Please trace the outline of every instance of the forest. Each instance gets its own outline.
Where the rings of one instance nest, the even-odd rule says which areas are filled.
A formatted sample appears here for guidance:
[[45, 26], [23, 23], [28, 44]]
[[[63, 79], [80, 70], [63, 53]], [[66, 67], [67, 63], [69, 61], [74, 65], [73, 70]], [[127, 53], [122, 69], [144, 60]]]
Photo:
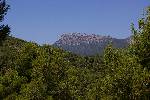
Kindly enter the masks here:
[[7, 2], [1, 0], [0, 7], [0, 20], [1, 24], [0, 29], [0, 100], [150, 100], [150, 7], [147, 8], [142, 18], [137, 22], [139, 23], [138, 28], [134, 28], [134, 24], [131, 24], [131, 30], [132, 34], [131, 38], [131, 42], [128, 47], [124, 48], [113, 48], [111, 42], [109, 44], [105, 49], [104, 54], [101, 56], [97, 55], [93, 56], [80, 56], [49, 45], [40, 45], [36, 43], [27, 41], [13, 37], [11, 35], [10, 29], [8, 25], [3, 25], [2, 21], [3, 21], [6, 14], [10, 7], [5, 3]]

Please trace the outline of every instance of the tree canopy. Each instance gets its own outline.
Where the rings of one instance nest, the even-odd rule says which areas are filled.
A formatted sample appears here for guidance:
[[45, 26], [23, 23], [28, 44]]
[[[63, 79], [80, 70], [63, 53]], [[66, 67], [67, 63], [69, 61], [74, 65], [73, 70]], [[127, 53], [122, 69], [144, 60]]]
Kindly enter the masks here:
[[[4, 19], [5, 14], [6, 15], [9, 8], [9, 5], [7, 5], [5, 0], [0, 0], [0, 21], [1, 23]], [[9, 35], [10, 31], [10, 29], [8, 25], [6, 25], [0, 24], [0, 44], [2, 44], [2, 42], [6, 37], [7, 36]]]
[[[0, 99], [3, 100], [149, 100], [150, 96], [150, 74], [149, 70], [150, 66], [150, 7], [148, 7], [144, 17], [139, 21], [139, 28], [135, 29], [132, 25], [132, 30], [133, 34], [130, 45], [126, 48], [119, 49], [113, 48], [111, 44], [107, 46], [102, 57], [97, 55], [98, 56], [79, 56], [63, 50], [54, 47], [50, 45], [42, 45], [42, 46], [32, 42], [29, 42], [9, 36], [4, 39], [6, 39], [0, 47]], [[2, 20], [9, 7], [9, 6], [5, 4], [5, 1], [1, 1], [1, 5], [4, 10], [2, 14]], [[0, 32], [4, 29], [3, 27]], [[8, 33], [9, 31], [5, 32]]]

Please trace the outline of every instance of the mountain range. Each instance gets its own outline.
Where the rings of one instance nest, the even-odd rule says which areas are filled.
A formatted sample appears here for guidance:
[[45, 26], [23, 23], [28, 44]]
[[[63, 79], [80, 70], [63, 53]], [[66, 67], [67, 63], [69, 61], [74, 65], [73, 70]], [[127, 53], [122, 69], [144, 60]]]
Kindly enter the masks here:
[[63, 49], [67, 51], [69, 51], [75, 54], [86, 56], [90, 56], [98, 54], [103, 54], [103, 52], [106, 47], [109, 43], [112, 43], [112, 46], [116, 48], [123, 48], [127, 47], [130, 41], [130, 38], [121, 39], [113, 38], [109, 36], [103, 36], [94, 34], [78, 33], [64, 33], [66, 34], [62, 34], [59, 40], [54, 43], [53, 46]]

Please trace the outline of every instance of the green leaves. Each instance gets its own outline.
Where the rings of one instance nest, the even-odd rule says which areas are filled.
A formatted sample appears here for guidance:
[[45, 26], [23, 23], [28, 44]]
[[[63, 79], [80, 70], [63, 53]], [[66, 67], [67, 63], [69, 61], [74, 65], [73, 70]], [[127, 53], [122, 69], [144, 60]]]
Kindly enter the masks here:
[[[136, 30], [138, 31], [132, 31], [134, 35], [133, 36], [132, 45], [131, 43], [130, 49], [131, 47], [131, 52], [139, 58], [141, 65], [145, 68], [149, 69], [150, 65], [150, 61], [149, 63], [150, 59], [150, 7], [148, 7], [146, 13], [145, 11], [145, 16], [141, 19], [139, 21], [139, 29]], [[132, 28], [134, 30], [135, 30], [133, 26]]]
[[[1, 46], [4, 39], [5, 41], [6, 36], [8, 36], [10, 32], [10, 29], [8, 25], [4, 26], [6, 25], [0, 25], [0, 44]], [[0, 3], [0, 21], [1, 23], [4, 19], [5, 14], [6, 15], [9, 8], [9, 5], [7, 5], [5, 0], [1, 0]]]
[[105, 49], [104, 56], [102, 57], [99, 56], [87, 57], [78, 56], [54, 47], [47, 45], [41, 46], [35, 43], [27, 42], [17, 39], [9, 37], [3, 44], [3, 47], [0, 48], [0, 83], [0, 99], [9, 100], [58, 100], [115, 100], [113, 99], [122, 100], [148, 100], [150, 93], [150, 75], [149, 71], [150, 59], [149, 61], [150, 55], [150, 12], [149, 7], [145, 17], [139, 21], [139, 28], [137, 31], [132, 25], [133, 38], [129, 47], [124, 49], [119, 49], [113, 48], [111, 44]]

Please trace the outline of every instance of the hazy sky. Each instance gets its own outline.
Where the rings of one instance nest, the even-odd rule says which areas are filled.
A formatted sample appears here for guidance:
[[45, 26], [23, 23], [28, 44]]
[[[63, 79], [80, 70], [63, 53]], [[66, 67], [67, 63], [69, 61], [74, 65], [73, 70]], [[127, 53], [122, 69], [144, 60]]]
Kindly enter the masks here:
[[142, 15], [144, 8], [150, 5], [150, 0], [7, 0], [11, 7], [7, 15], [5, 22], [11, 26], [12, 35], [16, 37], [24, 39], [28, 41], [34, 41], [41, 44], [48, 43], [52, 43], [57, 40], [62, 33], [77, 32], [88, 33], [88, 34], [92, 33], [104, 35], [109, 35], [113, 37], [120, 38], [125, 38], [129, 36], [130, 36], [131, 32], [130, 31], [130, 26], [131, 22], [137, 24], [137, 21]]

